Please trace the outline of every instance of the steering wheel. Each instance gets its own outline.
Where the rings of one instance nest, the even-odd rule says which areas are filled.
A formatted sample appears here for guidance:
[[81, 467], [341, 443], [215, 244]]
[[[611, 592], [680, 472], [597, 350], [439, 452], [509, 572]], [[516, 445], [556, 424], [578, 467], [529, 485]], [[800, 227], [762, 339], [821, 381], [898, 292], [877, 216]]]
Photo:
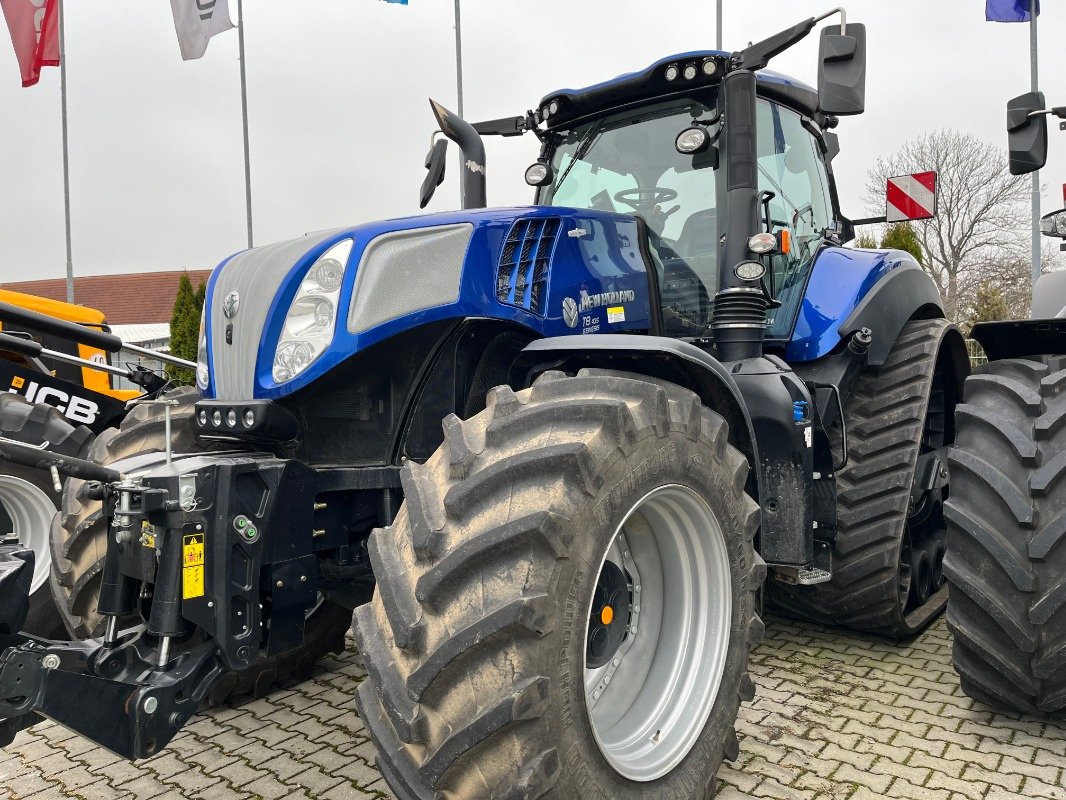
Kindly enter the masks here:
[[648, 205], [658, 205], [676, 199], [678, 195], [677, 191], [668, 188], [654, 187], [648, 187], [620, 191], [614, 194], [614, 200], [629, 206], [636, 211]]

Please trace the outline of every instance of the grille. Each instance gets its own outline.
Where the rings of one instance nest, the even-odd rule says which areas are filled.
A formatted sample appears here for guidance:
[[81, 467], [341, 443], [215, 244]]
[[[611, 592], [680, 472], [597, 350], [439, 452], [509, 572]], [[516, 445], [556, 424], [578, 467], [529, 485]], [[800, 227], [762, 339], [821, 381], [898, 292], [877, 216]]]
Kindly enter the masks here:
[[561, 228], [561, 220], [557, 217], [543, 217], [517, 220], [513, 225], [507, 237], [499, 262], [496, 286], [497, 299], [503, 303], [523, 308], [543, 316], [543, 305], [545, 300], [550, 263]]

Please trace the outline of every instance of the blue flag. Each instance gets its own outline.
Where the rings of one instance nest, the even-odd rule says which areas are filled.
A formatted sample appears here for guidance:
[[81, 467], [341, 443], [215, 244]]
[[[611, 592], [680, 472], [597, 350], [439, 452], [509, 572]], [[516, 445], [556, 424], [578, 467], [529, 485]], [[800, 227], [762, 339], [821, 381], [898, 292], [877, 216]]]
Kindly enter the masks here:
[[[1030, 0], [986, 0], [986, 20], [998, 22], [1030, 22]], [[1040, 12], [1039, 0], [1037, 0], [1036, 8], [1038, 16]]]

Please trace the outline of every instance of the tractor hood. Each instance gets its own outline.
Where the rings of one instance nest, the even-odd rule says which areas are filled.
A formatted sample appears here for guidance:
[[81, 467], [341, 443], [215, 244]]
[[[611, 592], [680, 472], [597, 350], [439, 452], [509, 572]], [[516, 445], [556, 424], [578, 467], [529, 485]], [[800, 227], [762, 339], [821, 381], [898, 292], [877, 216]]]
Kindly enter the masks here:
[[[475, 317], [506, 320], [545, 336], [590, 333], [647, 331], [652, 326], [650, 272], [643, 247], [642, 223], [628, 215], [556, 206], [473, 210], [395, 219], [328, 231], [241, 252], [220, 263], [209, 280], [205, 318], [208, 383], [203, 396], [230, 401], [283, 397], [301, 389], [358, 351], [427, 322]], [[319, 323], [328, 317], [314, 312], [286, 325], [291, 310], [306, 307], [309, 275], [324, 256], [332, 257], [343, 254], [343, 277], [332, 301], [322, 308], [332, 308], [332, 334], [318, 335], [319, 344], [308, 367], [281, 381], [273, 368], [278, 349], [311, 319]]]

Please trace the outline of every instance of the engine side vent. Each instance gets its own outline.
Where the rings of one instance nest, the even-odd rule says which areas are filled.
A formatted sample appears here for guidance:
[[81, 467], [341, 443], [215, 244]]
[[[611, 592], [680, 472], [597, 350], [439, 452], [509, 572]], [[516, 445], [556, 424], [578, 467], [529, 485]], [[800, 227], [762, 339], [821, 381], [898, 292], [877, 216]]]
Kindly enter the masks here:
[[543, 316], [550, 262], [561, 228], [561, 219], [557, 217], [540, 217], [517, 220], [509, 232], [499, 261], [496, 285], [497, 300], [503, 303], [523, 308]]

